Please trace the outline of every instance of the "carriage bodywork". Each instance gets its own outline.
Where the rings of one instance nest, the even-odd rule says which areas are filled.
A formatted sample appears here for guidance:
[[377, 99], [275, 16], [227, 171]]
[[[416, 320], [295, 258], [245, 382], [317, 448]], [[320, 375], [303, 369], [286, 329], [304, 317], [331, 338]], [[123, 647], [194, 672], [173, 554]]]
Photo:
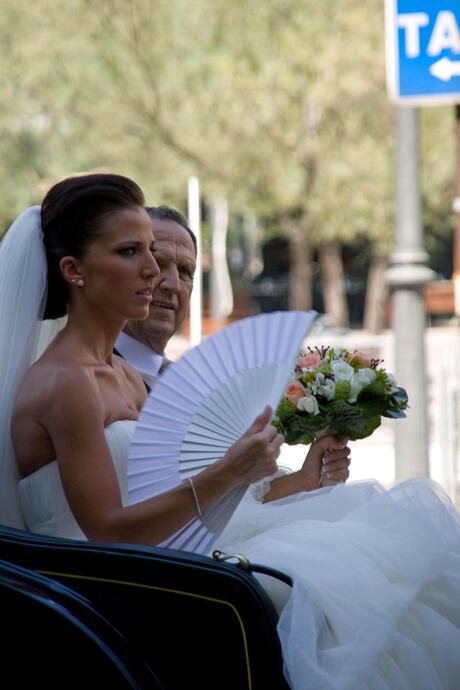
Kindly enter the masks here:
[[287, 690], [277, 629], [277, 613], [270, 599], [251, 571], [258, 569], [272, 577], [288, 580], [283, 574], [269, 568], [226, 562], [177, 550], [119, 544], [104, 544], [43, 537], [12, 528], [0, 527], [0, 589], [3, 635], [3, 665], [11, 668], [17, 680], [14, 687], [70, 687], [144, 688], [178, 690], [187, 688], [249, 690]]

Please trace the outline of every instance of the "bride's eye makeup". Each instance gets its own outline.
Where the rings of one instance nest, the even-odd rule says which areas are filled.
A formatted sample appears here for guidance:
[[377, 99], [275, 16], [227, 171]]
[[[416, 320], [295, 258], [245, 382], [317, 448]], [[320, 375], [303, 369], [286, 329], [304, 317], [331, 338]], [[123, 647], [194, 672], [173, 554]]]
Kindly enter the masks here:
[[133, 246], [129, 246], [127, 247], [123, 247], [117, 250], [117, 253], [122, 256], [132, 256], [136, 253], [137, 249], [137, 247]]
[[[128, 257], [133, 256], [138, 253], [142, 249], [142, 245], [139, 243], [134, 243], [116, 248], [116, 253], [122, 256]], [[152, 255], [154, 255], [156, 250], [155, 243], [153, 243], [149, 246], [149, 250]]]

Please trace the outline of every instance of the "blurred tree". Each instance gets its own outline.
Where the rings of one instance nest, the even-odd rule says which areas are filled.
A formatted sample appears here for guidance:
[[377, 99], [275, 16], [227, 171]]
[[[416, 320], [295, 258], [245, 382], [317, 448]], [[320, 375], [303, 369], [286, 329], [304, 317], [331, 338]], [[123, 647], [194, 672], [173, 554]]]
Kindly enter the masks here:
[[230, 3], [214, 0], [209, 8], [206, 33], [202, 40], [203, 51], [207, 51], [205, 90], [200, 96], [208, 102], [202, 112], [211, 114], [211, 121], [202, 116], [196, 124], [203, 132], [198, 138], [195, 127], [191, 128], [195, 144], [201, 140], [208, 149], [207, 160], [220, 174], [207, 181], [207, 185], [230, 187], [233, 201], [248, 206], [277, 224], [288, 234], [291, 242], [291, 308], [307, 308], [312, 305], [309, 269], [312, 248], [318, 245], [323, 277], [325, 306], [340, 326], [348, 322], [339, 242], [349, 242], [364, 232], [388, 249], [392, 233], [392, 113], [385, 94], [382, 5], [376, 0], [361, 6], [350, 0], [340, 0], [334, 4], [334, 10], [312, 0], [302, 4], [289, 0], [269, 0], [263, 3], [239, 0]]
[[[347, 321], [339, 243], [365, 233], [388, 242], [391, 232], [391, 113], [384, 90], [383, 51], [382, 30], [381, 3], [375, 0], [362, 7], [349, 0], [339, 0], [332, 11], [312, 0], [301, 5], [291, 0], [268, 0], [262, 3], [251, 0], [200, 0], [189, 13], [184, 2], [154, 3], [161, 35], [153, 22], [151, 3], [138, 0], [129, 3], [113, 0], [102, 5], [108, 16], [102, 25], [107, 36], [105, 59], [122, 103], [130, 109], [146, 151], [153, 136], [167, 146], [176, 163], [199, 172], [209, 197], [226, 196], [238, 211], [249, 209], [284, 230], [291, 239], [291, 308], [308, 308], [312, 302], [309, 270], [311, 249], [319, 244], [323, 270], [325, 305], [340, 325]], [[132, 88], [142, 74], [143, 89]], [[98, 45], [104, 45], [99, 28]]]
[[[172, 203], [185, 211], [186, 178], [198, 174], [210, 207], [218, 198], [226, 198], [232, 211], [268, 235], [283, 232], [291, 239], [291, 308], [308, 308], [311, 304], [311, 257], [315, 251], [321, 259], [325, 307], [340, 325], [348, 321], [340, 247], [368, 237], [374, 249], [369, 278], [365, 323], [375, 331], [382, 327], [385, 297], [383, 275], [393, 236], [394, 154], [393, 110], [386, 95], [384, 70], [384, 24], [382, 0], [336, 0], [333, 5], [312, 0], [194, 0], [94, 0], [38, 1], [3, 0], [0, 12], [0, 76], [3, 98], [0, 107], [0, 222], [3, 226], [25, 205], [37, 200], [50, 183], [66, 174], [111, 168], [132, 176], [144, 187], [149, 203]], [[426, 109], [422, 117], [423, 183], [427, 227], [441, 233], [438, 218], [450, 207], [455, 169], [450, 108]], [[442, 233], [450, 232], [449, 223], [444, 223]]]

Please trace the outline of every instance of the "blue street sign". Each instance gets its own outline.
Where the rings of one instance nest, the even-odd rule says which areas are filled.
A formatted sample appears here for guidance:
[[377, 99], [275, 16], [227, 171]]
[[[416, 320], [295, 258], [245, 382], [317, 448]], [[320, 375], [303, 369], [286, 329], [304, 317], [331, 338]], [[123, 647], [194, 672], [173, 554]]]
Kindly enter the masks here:
[[387, 83], [391, 99], [401, 105], [434, 105], [460, 102], [460, 0], [386, 0]]

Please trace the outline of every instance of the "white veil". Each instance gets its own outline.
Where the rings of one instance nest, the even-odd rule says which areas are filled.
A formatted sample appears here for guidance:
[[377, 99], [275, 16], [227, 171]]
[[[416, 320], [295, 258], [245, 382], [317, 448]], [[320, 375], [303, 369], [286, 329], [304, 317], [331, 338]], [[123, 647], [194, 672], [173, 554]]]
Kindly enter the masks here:
[[49, 343], [62, 325], [55, 322], [41, 322], [47, 291], [47, 264], [41, 229], [40, 206], [35, 206], [27, 209], [15, 220], [0, 244], [0, 453], [0, 524], [21, 528], [25, 527], [20, 507], [18, 488], [18, 475], [10, 435], [11, 415], [18, 389], [27, 370], [31, 364]]

